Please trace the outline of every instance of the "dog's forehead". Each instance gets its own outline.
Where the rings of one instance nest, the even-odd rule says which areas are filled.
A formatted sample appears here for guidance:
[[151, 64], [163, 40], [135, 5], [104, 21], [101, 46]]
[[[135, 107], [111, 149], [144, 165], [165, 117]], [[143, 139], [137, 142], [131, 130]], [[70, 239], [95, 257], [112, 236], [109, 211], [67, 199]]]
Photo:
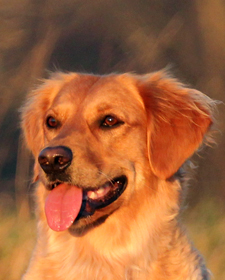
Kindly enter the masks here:
[[81, 104], [85, 105], [89, 104], [96, 105], [100, 102], [101, 103], [116, 103], [120, 104], [127, 103], [127, 101], [132, 100], [132, 103], [138, 103], [141, 107], [143, 104], [142, 100], [132, 80], [124, 75], [115, 75], [113, 74], [105, 76], [86, 75], [78, 75], [71, 81], [65, 84], [58, 93], [54, 101], [54, 105], [65, 103], [77, 104], [79, 107]]
[[58, 92], [53, 102], [55, 104], [64, 102], [69, 102], [73, 101], [74, 102], [72, 103], [81, 101], [80, 102], [85, 98], [89, 91], [92, 86], [98, 81], [100, 77], [99, 76], [89, 75], [80, 74], [75, 76], [74, 77], [73, 79], [69, 81], [64, 83], [64, 84]]

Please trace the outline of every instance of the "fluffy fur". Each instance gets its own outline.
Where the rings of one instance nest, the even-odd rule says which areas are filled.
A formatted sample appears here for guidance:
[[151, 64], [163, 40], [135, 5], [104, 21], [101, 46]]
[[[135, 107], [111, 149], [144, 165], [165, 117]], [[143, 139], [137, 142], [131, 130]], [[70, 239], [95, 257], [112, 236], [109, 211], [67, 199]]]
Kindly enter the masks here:
[[[37, 182], [35, 192], [37, 207], [37, 243], [27, 271], [22, 280], [39, 280], [43, 279], [66, 280], [80, 279], [85, 280], [176, 280], [180, 279], [191, 280], [204, 280], [209, 279], [203, 259], [190, 242], [178, 221], [183, 189], [176, 175], [180, 167], [200, 146], [213, 121], [212, 113], [213, 101], [202, 93], [184, 86], [176, 80], [169, 77], [163, 71], [145, 75], [134, 75], [130, 74], [99, 76], [75, 73], [56, 73], [41, 86], [31, 93], [23, 109], [22, 126], [27, 144], [35, 157], [34, 177]], [[102, 209], [96, 210], [95, 214], [72, 225], [70, 230], [56, 232], [49, 228], [44, 211], [45, 199], [50, 191], [46, 187], [50, 181], [40, 166], [37, 159], [42, 148], [60, 146], [68, 146], [74, 154], [72, 162], [67, 171], [70, 176], [69, 184], [83, 187], [90, 186], [97, 187], [121, 173], [127, 177], [128, 183], [125, 191], [116, 201]], [[101, 122], [107, 115], [112, 115], [121, 121], [121, 125], [105, 129], [100, 126]], [[61, 123], [58, 129], [49, 129], [46, 125], [46, 118], [51, 115]]]

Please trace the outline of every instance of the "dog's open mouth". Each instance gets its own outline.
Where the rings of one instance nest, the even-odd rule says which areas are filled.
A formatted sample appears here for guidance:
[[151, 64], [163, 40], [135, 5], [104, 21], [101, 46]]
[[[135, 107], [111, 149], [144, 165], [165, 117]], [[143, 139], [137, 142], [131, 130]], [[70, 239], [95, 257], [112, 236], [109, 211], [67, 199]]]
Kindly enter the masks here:
[[52, 189], [46, 199], [45, 207], [45, 211], [48, 223], [51, 228], [56, 231], [62, 231], [67, 229], [74, 223], [80, 219], [93, 215], [97, 209], [100, 209], [107, 206], [116, 200], [124, 191], [127, 185], [127, 177], [123, 175], [106, 182], [106, 183], [101, 186], [97, 188], [83, 188], [78, 186], [74, 186], [64, 182], [56, 182], [48, 186], [48, 189]]

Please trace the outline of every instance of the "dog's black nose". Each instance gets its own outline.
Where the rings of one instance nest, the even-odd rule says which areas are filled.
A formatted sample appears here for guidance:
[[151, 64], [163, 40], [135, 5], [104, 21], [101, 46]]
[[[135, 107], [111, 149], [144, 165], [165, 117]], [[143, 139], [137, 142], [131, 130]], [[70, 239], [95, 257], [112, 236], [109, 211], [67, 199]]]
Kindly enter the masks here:
[[48, 174], [62, 172], [70, 165], [73, 157], [72, 151], [67, 147], [63, 146], [57, 146], [53, 147], [48, 147], [42, 150], [39, 155], [38, 160], [41, 167], [47, 175]]

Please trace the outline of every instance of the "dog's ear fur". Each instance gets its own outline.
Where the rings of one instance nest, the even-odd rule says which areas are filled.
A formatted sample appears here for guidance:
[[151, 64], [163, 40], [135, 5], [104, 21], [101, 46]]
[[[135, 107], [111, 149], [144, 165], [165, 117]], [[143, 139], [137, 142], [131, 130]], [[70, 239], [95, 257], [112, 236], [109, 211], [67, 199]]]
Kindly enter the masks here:
[[[45, 115], [49, 107], [56, 95], [59, 91], [64, 83], [70, 80], [76, 76], [74, 75], [69, 75], [58, 72], [52, 75], [48, 80], [44, 80], [41, 85], [34, 90], [29, 94], [25, 104], [21, 109], [21, 126], [24, 136], [26, 142], [28, 147], [34, 155], [36, 162], [38, 154], [45, 145], [44, 132], [44, 123]], [[38, 176], [38, 165], [35, 161], [34, 172], [34, 181], [36, 181]]]
[[[21, 126], [23, 131], [24, 137], [28, 147], [33, 154], [35, 159], [34, 170], [33, 180], [34, 182], [38, 180], [38, 169], [37, 156], [40, 151], [44, 146], [43, 124], [44, 114], [45, 111], [49, 105], [49, 99], [48, 97], [53, 89], [50, 85], [43, 84], [43, 85], [32, 92], [29, 96], [25, 104], [21, 109], [22, 115], [22, 121]], [[40, 98], [40, 96], [45, 96], [44, 98]]]
[[56, 73], [51, 75], [49, 79], [42, 81], [42, 84], [34, 90], [29, 94], [25, 104], [21, 109], [21, 118], [22, 120], [21, 125], [28, 148], [32, 151], [33, 155], [36, 156], [44, 146], [44, 142], [43, 127], [44, 123], [43, 122], [46, 113], [55, 97], [65, 83], [73, 79], [77, 74], [70, 75], [59, 72]]
[[139, 77], [138, 89], [144, 101], [148, 120], [148, 138], [149, 160], [154, 173], [160, 178], [167, 179], [171, 177], [194, 152], [202, 142], [205, 134], [209, 129], [212, 123], [212, 113], [213, 101], [208, 97], [198, 91], [191, 89], [185, 87], [175, 79], [167, 77], [164, 72], [157, 72]]
[[25, 105], [21, 108], [22, 114], [22, 121], [21, 125], [28, 148], [32, 151], [32, 152], [35, 157], [44, 145], [43, 127], [43, 123], [44, 115], [49, 105], [49, 99], [48, 97], [53, 89], [50, 86], [42, 85], [41, 87], [33, 91], [29, 96], [27, 100]]

